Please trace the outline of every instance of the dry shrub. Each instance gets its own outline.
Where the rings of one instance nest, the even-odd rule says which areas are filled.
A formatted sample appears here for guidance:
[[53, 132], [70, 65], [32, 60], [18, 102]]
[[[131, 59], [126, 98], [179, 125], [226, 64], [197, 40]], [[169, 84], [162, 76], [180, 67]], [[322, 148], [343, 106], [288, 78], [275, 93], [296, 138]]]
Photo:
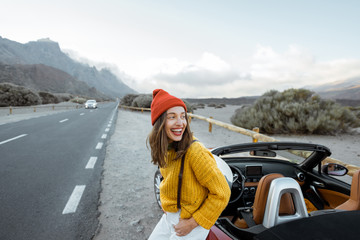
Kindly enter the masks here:
[[282, 92], [272, 90], [266, 93], [262, 96], [251, 106], [245, 106], [236, 110], [230, 121], [235, 125], [248, 129], [259, 127], [261, 132], [271, 134], [285, 134], [289, 133], [294, 134], [334, 134], [348, 131], [352, 128], [360, 126], [360, 121], [355, 114], [346, 107], [340, 105], [331, 100], [321, 98], [313, 92], [305, 89], [289, 89]]
[[0, 107], [13, 106], [27, 106], [36, 105], [41, 103], [41, 100], [38, 94], [24, 87], [19, 86], [12, 84], [6, 83], [2, 83], [4, 84], [0, 84]]
[[142, 94], [140, 95], [139, 95], [135, 98], [133, 100], [131, 104], [132, 107], [149, 108], [151, 107], [152, 97], [152, 95], [150, 94]]
[[43, 105], [44, 104], [50, 104], [54, 103], [55, 104], [59, 103], [59, 98], [54, 95], [50, 93], [46, 92], [38, 92], [39, 95], [41, 99]]
[[125, 95], [120, 101], [120, 104], [126, 106], [132, 106], [132, 103], [135, 98], [139, 96], [138, 94], [129, 94]]

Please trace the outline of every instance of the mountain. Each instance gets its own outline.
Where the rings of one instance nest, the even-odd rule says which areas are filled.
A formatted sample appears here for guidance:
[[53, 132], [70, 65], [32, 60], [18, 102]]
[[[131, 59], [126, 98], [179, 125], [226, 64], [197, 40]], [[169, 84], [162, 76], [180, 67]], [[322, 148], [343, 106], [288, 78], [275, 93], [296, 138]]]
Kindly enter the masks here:
[[26, 65], [33, 64], [41, 64], [56, 68], [65, 72], [74, 77], [74, 79], [82, 81], [111, 97], [121, 97], [129, 93], [133, 93], [137, 92], [125, 85], [125, 84], [107, 69], [97, 70], [96, 67], [92, 67], [86, 64], [80, 63], [72, 59], [61, 50], [58, 43], [47, 39], [43, 39], [23, 44], [0, 37], [0, 63], [11, 65], [18, 64]]
[[360, 100], [360, 77], [355, 77], [357, 78], [352, 78], [325, 84], [314, 87], [310, 87], [311, 90], [317, 92], [321, 97], [335, 99], [343, 99]]
[[102, 99], [108, 99], [108, 97], [102, 93], [98, 91], [94, 87], [90, 87], [84, 82], [76, 80], [74, 77], [63, 71], [52, 67], [41, 64], [33, 64], [29, 65], [15, 64], [14, 65], [2, 64], [0, 62], [0, 83], [10, 83], [28, 88], [29, 89], [37, 91], [41, 91], [53, 93], [68, 93], [76, 95]]

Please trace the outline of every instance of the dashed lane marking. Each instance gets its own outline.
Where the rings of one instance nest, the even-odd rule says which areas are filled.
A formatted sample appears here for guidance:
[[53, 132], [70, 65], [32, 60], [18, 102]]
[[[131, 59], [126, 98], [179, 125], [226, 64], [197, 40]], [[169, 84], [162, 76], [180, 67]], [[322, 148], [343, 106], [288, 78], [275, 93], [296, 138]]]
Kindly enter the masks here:
[[0, 142], [0, 145], [7, 143], [14, 140], [18, 139], [22, 137], [27, 136], [27, 134], [23, 134], [18, 136], [17, 136], [13, 138], [5, 140], [5, 141]]
[[109, 132], [109, 130], [111, 129], [107, 128], [106, 127], [105, 132]]
[[62, 123], [68, 121], [70, 119], [64, 119], [58, 122]]
[[96, 145], [96, 149], [101, 149], [103, 145], [103, 144], [104, 143], [100, 142]]
[[88, 169], [93, 169], [95, 164], [97, 160], [97, 157], [90, 157], [90, 158], [85, 168]]
[[85, 189], [86, 185], [76, 185], [74, 189], [64, 209], [62, 213], [63, 214], [75, 213], [81, 198]]
[[102, 139], [106, 139], [107, 135], [108, 134], [103, 134], [101, 137]]

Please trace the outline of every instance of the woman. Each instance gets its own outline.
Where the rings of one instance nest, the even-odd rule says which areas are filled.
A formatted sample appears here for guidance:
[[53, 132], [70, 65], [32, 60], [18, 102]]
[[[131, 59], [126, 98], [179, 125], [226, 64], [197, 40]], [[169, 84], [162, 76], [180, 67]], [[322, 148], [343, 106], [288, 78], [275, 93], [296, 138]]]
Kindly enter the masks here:
[[[153, 100], [151, 106], [151, 119], [153, 127], [148, 139], [151, 148], [152, 162], [160, 167], [163, 180], [160, 186], [160, 198], [164, 214], [150, 236], [149, 240], [174, 239], [206, 239], [209, 230], [227, 205], [230, 195], [230, 190], [225, 178], [218, 168], [215, 160], [210, 152], [198, 141], [193, 138], [190, 127], [187, 123], [187, 109], [185, 103], [180, 99], [173, 96], [161, 89], [157, 89], [153, 91]], [[180, 174], [182, 162], [183, 160], [183, 173]], [[178, 177], [182, 174], [182, 179]]]

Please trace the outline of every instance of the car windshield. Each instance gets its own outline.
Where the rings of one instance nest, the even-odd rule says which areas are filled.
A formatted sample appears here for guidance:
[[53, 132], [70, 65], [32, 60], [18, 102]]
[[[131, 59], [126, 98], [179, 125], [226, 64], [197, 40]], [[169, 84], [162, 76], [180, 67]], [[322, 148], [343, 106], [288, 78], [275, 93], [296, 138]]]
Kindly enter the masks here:
[[93, 100], [88, 100], [87, 103], [95, 103], [97, 101]]
[[258, 151], [254, 150], [256, 151], [248, 151], [237, 153], [233, 153], [220, 156], [223, 158], [230, 158], [237, 157], [235, 158], [241, 157], [252, 158], [273, 159], [286, 161], [298, 164], [302, 162], [307, 158], [313, 153], [313, 151], [297, 150], [274, 150]]

